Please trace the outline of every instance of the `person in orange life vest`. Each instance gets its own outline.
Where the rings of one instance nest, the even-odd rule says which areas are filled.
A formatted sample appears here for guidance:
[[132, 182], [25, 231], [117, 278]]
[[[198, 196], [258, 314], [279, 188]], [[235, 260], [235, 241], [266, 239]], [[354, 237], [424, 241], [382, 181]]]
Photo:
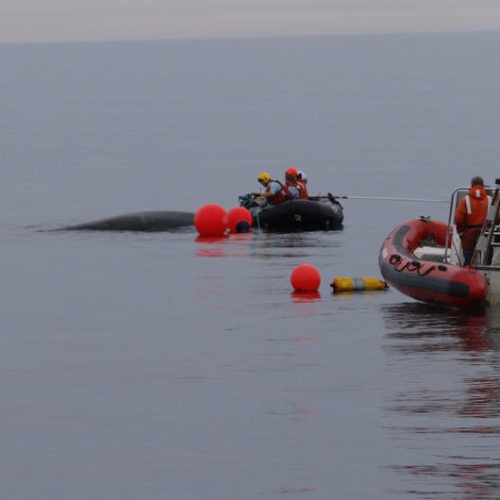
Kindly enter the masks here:
[[297, 180], [298, 185], [300, 186], [301, 196], [302, 199], [308, 199], [309, 197], [307, 186], [307, 178], [306, 174], [302, 171], [298, 171]]
[[289, 190], [292, 196], [292, 199], [297, 199], [300, 197], [300, 193], [299, 188], [297, 184], [297, 169], [293, 167], [289, 167], [285, 172], [285, 183]]
[[287, 200], [287, 199], [291, 199], [292, 196], [287, 186], [281, 183], [280, 181], [272, 179], [269, 173], [265, 172], [261, 172], [258, 177], [258, 182], [266, 188], [264, 192], [259, 196], [263, 198], [264, 205], [270, 204], [271, 205], [275, 205]]
[[479, 176], [476, 176], [471, 179], [471, 185], [467, 195], [462, 198], [458, 204], [454, 216], [454, 220], [458, 234], [460, 235], [464, 259], [464, 266], [469, 265], [474, 251], [475, 246], [488, 211], [489, 200], [485, 190], [483, 178]]
[[303, 184], [298, 182], [298, 170], [294, 167], [289, 167], [285, 172], [285, 182], [292, 195], [292, 199], [305, 199], [303, 188]]

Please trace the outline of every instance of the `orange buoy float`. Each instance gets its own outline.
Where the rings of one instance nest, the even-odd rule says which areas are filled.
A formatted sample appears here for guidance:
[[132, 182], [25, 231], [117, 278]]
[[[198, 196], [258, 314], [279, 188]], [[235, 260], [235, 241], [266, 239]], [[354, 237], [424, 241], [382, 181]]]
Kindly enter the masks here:
[[317, 268], [310, 264], [301, 264], [294, 268], [291, 274], [290, 279], [291, 284], [295, 291], [302, 292], [316, 292], [320, 286], [321, 280], [321, 276]]
[[330, 285], [333, 289], [334, 293], [358, 291], [384, 290], [388, 288], [388, 284], [384, 281], [374, 277], [369, 277], [353, 278], [345, 276], [340, 276], [335, 278]]
[[231, 233], [244, 233], [249, 231], [252, 225], [253, 218], [251, 212], [246, 208], [241, 206], [237, 206], [230, 209], [227, 214], [228, 218], [228, 228]]
[[228, 217], [226, 211], [222, 206], [215, 204], [207, 204], [197, 209], [199, 210], [195, 213], [194, 222], [195, 228], [201, 236], [222, 236], [227, 231], [228, 225]]

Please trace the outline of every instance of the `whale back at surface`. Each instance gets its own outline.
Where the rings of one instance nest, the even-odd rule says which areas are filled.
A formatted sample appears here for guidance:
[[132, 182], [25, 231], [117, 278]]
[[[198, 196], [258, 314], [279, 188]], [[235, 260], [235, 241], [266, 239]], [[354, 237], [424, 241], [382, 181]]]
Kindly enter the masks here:
[[62, 230], [90, 230], [113, 231], [143, 231], [148, 232], [173, 230], [194, 225], [194, 213], [190, 212], [174, 211], [148, 211], [142, 212], [132, 213], [65, 227]]

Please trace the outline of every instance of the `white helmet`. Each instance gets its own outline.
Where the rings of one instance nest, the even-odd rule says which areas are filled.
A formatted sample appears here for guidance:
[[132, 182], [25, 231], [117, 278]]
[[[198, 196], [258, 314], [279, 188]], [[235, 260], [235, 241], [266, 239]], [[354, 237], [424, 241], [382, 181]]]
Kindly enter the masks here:
[[307, 177], [305, 173], [303, 171], [299, 170], [298, 173], [298, 179], [302, 180], [303, 182], [307, 182]]

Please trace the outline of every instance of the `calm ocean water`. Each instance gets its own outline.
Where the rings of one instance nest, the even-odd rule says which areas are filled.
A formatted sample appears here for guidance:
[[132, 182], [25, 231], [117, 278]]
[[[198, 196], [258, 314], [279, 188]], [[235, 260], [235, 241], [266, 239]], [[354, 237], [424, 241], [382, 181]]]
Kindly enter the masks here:
[[[377, 257], [382, 240], [397, 223], [422, 215], [447, 219], [447, 203], [344, 199], [345, 227], [342, 231], [281, 235], [253, 233], [211, 242], [199, 241], [194, 230], [153, 234], [44, 231], [67, 225], [140, 210], [191, 210], [213, 201], [231, 209], [240, 194], [257, 190], [256, 175], [264, 169], [279, 177], [290, 164], [308, 173], [310, 192], [367, 197], [397, 197], [448, 200], [452, 190], [479, 173], [491, 184], [500, 174], [500, 144], [500, 33], [205, 41], [0, 46], [2, 181], [0, 187], [0, 236], [2, 244], [0, 363], [0, 481], [3, 499], [191, 500], [377, 498], [497, 499], [500, 485], [500, 311], [492, 308], [475, 316], [421, 305], [393, 290], [333, 296], [329, 283], [337, 276], [379, 276]], [[323, 277], [319, 297], [306, 299], [293, 295], [288, 277], [295, 266], [305, 261], [316, 266]]]

